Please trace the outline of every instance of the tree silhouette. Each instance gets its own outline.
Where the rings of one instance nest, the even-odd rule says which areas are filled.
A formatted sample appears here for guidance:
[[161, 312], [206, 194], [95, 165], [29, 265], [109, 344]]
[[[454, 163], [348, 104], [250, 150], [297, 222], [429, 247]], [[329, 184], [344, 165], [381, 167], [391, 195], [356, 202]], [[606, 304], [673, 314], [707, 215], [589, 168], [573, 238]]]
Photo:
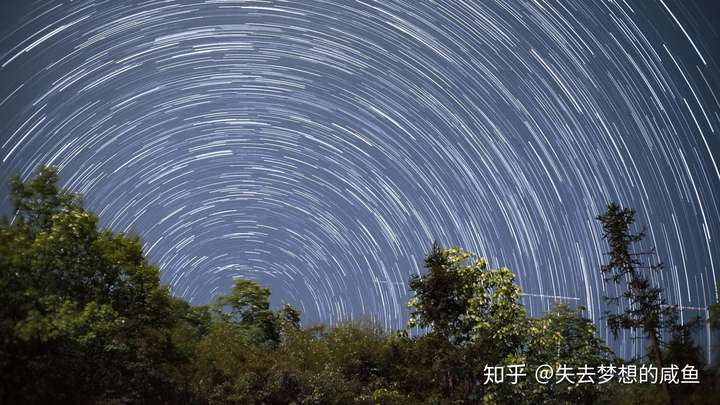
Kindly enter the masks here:
[[[666, 343], [665, 336], [676, 335], [679, 328], [677, 306], [668, 305], [661, 288], [654, 286], [651, 281], [650, 273], [663, 271], [663, 264], [657, 259], [654, 247], [646, 250], [636, 248], [645, 236], [644, 230], [635, 232], [631, 229], [635, 223], [635, 210], [621, 207], [618, 203], [611, 202], [604, 213], [598, 216], [597, 220], [602, 224], [603, 237], [609, 245], [608, 262], [600, 267], [606, 282], [614, 283], [624, 290], [620, 296], [606, 296], [607, 303], [616, 309], [615, 313], [608, 310], [606, 314], [608, 326], [616, 338], [621, 330], [642, 330], [648, 342], [648, 354], [650, 361], [660, 368], [664, 365], [662, 346]], [[662, 384], [669, 403], [674, 403], [671, 391], [666, 383]]]

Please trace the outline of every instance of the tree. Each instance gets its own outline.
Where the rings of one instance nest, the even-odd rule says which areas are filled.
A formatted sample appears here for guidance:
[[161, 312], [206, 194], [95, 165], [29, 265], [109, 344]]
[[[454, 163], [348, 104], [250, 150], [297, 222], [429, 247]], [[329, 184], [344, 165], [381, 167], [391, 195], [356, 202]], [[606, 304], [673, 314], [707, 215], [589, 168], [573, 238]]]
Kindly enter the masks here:
[[285, 304], [282, 309], [278, 311], [276, 315], [276, 319], [279, 323], [281, 331], [296, 330], [300, 328], [301, 312], [289, 304]]
[[224, 320], [231, 322], [251, 332], [258, 342], [275, 345], [279, 343], [283, 330], [289, 328], [299, 328], [300, 312], [289, 304], [284, 305], [282, 309], [276, 312], [270, 310], [270, 290], [253, 281], [237, 278], [230, 293], [226, 295], [222, 295], [217, 298], [215, 304], [216, 313]]
[[[648, 250], [636, 249], [635, 246], [642, 241], [645, 235], [644, 231], [634, 232], [631, 228], [635, 222], [635, 210], [622, 207], [614, 201], [607, 206], [606, 212], [596, 218], [602, 224], [603, 238], [609, 245], [608, 262], [600, 267], [606, 281], [624, 288], [623, 295], [614, 297], [606, 297], [609, 306], [618, 307], [622, 298], [625, 304], [624, 310], [614, 313], [607, 311], [607, 324], [616, 337], [620, 330], [642, 330], [648, 341], [649, 358], [659, 369], [664, 363], [662, 349], [665, 335], [678, 328], [678, 312], [676, 307], [667, 304], [660, 288], [653, 286], [648, 273], [663, 271], [663, 264], [656, 259], [653, 263], [648, 263], [644, 259], [656, 256], [654, 248]], [[674, 402], [671, 392], [667, 384], [663, 382], [663, 388], [670, 403]]]
[[515, 275], [508, 268], [488, 269], [486, 261], [472, 253], [456, 248], [443, 249], [434, 244], [425, 261], [426, 273], [419, 276], [415, 275], [410, 278], [410, 287], [414, 294], [408, 304], [411, 310], [409, 325], [428, 329], [428, 342], [433, 343], [438, 354], [434, 365], [443, 375], [445, 395], [459, 393], [467, 399], [479, 400], [485, 387], [478, 381], [485, 364], [500, 365], [522, 348], [527, 321], [526, 314], [520, 302], [520, 288], [514, 284]]
[[[425, 273], [410, 278], [409, 325], [421, 333], [411, 334], [408, 329], [392, 333], [371, 322], [353, 322], [336, 325], [300, 327], [301, 312], [287, 304], [278, 310], [270, 308], [270, 290], [250, 280], [235, 279], [231, 290], [207, 306], [194, 306], [174, 296], [159, 281], [158, 269], [145, 258], [140, 238], [100, 228], [98, 218], [83, 207], [81, 197], [58, 188], [57, 170], [43, 167], [25, 183], [16, 177], [10, 184], [15, 211], [0, 226], [0, 403], [49, 403], [346, 404], [604, 403], [609, 399], [609, 392], [618, 388], [630, 403], [664, 398], [650, 385], [576, 384], [569, 382], [537, 383], [532, 377], [539, 364], [591, 370], [615, 360], [580, 307], [558, 305], [540, 318], [529, 318], [520, 302], [521, 292], [508, 268], [490, 269], [484, 259], [459, 248], [442, 248], [435, 243], [425, 260]], [[647, 264], [643, 261], [655, 251], [634, 250], [644, 234], [631, 232], [635, 212], [612, 204], [599, 218], [609, 247], [609, 262], [601, 268], [608, 281], [626, 289], [621, 296], [609, 299], [609, 304], [626, 303], [621, 312], [608, 314], [609, 327], [616, 333], [627, 328], [642, 330], [650, 344], [650, 360], [660, 365], [669, 362], [702, 366], [700, 349], [693, 343], [690, 325], [677, 323], [677, 310], [665, 303], [660, 289], [653, 286], [647, 273], [661, 270], [661, 264]], [[483, 384], [485, 366], [523, 365], [527, 377], [514, 384]], [[684, 403], [709, 403], [717, 396], [717, 387], [697, 389], [687, 383], [668, 392]], [[718, 328], [718, 304], [710, 307], [710, 327]], [[704, 381], [717, 382], [717, 373], [711, 369], [700, 371]]]
[[174, 387], [168, 362], [173, 356], [171, 299], [168, 289], [160, 284], [157, 268], [149, 264], [143, 254], [141, 241], [137, 238], [98, 229], [97, 217], [83, 208], [79, 196], [58, 189], [56, 169], [43, 167], [26, 183], [15, 177], [11, 182], [11, 195], [15, 210], [14, 221], [0, 225], [0, 371], [3, 377], [0, 383], [0, 402], [7, 403], [11, 397], [15, 403], [73, 403], [99, 401], [162, 402], [171, 398]]
[[[527, 375], [534, 375], [538, 365], [547, 364], [556, 369], [560, 366], [566, 366], [574, 370], [581, 370], [585, 366], [594, 371], [600, 366], [610, 364], [615, 360], [615, 356], [598, 335], [594, 323], [583, 316], [584, 307], [573, 308], [565, 304], [559, 304], [539, 318], [531, 320], [528, 332], [528, 341], [522, 357], [515, 361], [528, 364]], [[615, 385], [593, 383], [575, 384], [550, 382], [546, 384], [540, 384], [531, 378], [521, 382], [518, 389], [522, 394], [515, 402], [526, 403], [553, 403], [594, 404], [607, 402]], [[506, 392], [506, 397], [513, 397], [513, 392]]]
[[[708, 307], [709, 323], [710, 328], [714, 331], [720, 331], [720, 299], [717, 300], [719, 301], [712, 304]], [[716, 367], [720, 367], [720, 345], [716, 344], [715, 351], [715, 355], [716, 357], [714, 362], [716, 365]]]
[[19, 176], [12, 176], [9, 183], [11, 199], [15, 210], [14, 214], [18, 222], [36, 233], [40, 230], [48, 227], [53, 215], [65, 210], [82, 207], [82, 199], [80, 195], [59, 189], [57, 184], [58, 180], [58, 173], [56, 168], [43, 166], [37, 170], [33, 179], [24, 183]]
[[525, 310], [519, 302], [520, 288], [514, 284], [515, 276], [508, 268], [488, 269], [484, 258], [475, 258], [475, 254], [458, 248], [442, 249], [435, 243], [425, 261], [426, 274], [411, 276], [409, 284], [414, 295], [407, 304], [411, 310], [409, 327], [430, 328], [430, 333], [437, 334], [457, 344], [462, 344], [490, 339], [494, 339], [496, 343], [511, 348], [516, 347], [522, 335], [522, 325], [525, 319]]

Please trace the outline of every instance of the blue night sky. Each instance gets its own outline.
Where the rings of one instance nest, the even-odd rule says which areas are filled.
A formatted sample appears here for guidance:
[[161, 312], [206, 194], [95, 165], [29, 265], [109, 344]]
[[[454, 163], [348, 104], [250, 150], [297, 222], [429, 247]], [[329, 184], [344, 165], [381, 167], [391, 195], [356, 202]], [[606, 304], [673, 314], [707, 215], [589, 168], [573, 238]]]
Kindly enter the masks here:
[[[407, 278], [420, 270], [432, 240], [472, 250], [516, 272], [529, 311], [536, 316], [552, 305], [554, 297], [584, 306], [606, 335], [603, 319], [605, 287], [598, 269], [606, 249], [595, 217], [611, 199], [638, 210], [638, 222], [647, 227], [647, 246], [656, 246], [666, 270], [654, 280], [665, 289], [669, 303], [701, 308], [715, 300], [720, 276], [720, 58], [719, 7], [710, 1], [459, 1], [441, 0], [371, 1], [115, 1], [2, 1], [0, 8], [0, 180], [4, 184], [13, 173], [28, 178], [40, 164], [58, 165], [64, 187], [86, 194], [86, 204], [109, 228], [141, 234], [147, 253], [175, 294], [202, 305], [231, 287], [232, 277], [247, 277], [271, 288], [275, 306], [286, 301], [302, 309], [305, 323], [371, 317], [389, 328], [401, 328], [406, 320]], [[621, 355], [633, 355], [636, 348], [627, 334], [616, 343]], [[0, 209], [11, 215], [8, 188], [0, 190]], [[683, 316], [705, 315], [690, 307]]]

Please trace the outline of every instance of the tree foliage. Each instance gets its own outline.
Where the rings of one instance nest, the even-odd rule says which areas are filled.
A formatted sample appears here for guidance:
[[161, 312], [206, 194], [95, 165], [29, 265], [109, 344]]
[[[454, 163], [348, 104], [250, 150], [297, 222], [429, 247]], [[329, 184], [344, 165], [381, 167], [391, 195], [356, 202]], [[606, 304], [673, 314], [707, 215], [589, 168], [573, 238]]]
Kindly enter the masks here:
[[58, 189], [56, 170], [43, 167], [33, 179], [25, 183], [16, 178], [10, 183], [15, 211], [14, 222], [0, 226], [0, 294], [2, 323], [0, 355], [3, 379], [0, 394], [2, 401], [41, 403], [60, 402], [76, 403], [94, 399], [142, 402], [162, 400], [173, 383], [168, 363], [171, 357], [171, 297], [167, 288], [160, 284], [157, 269], [145, 260], [140, 239], [99, 229], [95, 215], [83, 209], [79, 197]]
[[[101, 228], [95, 215], [85, 209], [79, 196], [60, 189], [55, 168], [41, 168], [31, 180], [11, 180], [12, 219], [0, 225], [0, 404], [48, 403], [89, 404], [162, 403], [183, 404], [504, 404], [640, 402], [658, 397], [656, 387], [556, 383], [540, 384], [528, 377], [515, 384], [485, 384], [485, 366], [523, 364], [529, 377], [539, 364], [597, 367], [617, 360], [599, 337], [593, 323], [583, 316], [583, 309], [559, 304], [538, 319], [527, 316], [514, 275], [508, 268], [489, 268], [486, 260], [459, 248], [443, 248], [435, 243], [425, 260], [425, 272], [410, 279], [410, 329], [390, 332], [367, 320], [329, 326], [300, 326], [301, 312], [288, 303], [278, 309], [271, 308], [270, 290], [253, 281], [237, 278], [229, 291], [207, 306], [195, 306], [173, 295], [159, 280], [158, 269], [145, 258], [140, 238]], [[633, 212], [613, 207], [602, 219], [611, 249], [610, 262], [602, 270], [617, 282], [630, 278], [631, 311], [619, 314], [615, 325], [661, 329], [667, 317], [660, 294], [639, 271], [644, 266], [629, 246], [643, 238], [628, 231]], [[688, 328], [674, 328], [660, 354], [665, 361], [702, 363]], [[689, 403], [702, 403], [718, 392], [684, 387], [673, 393]], [[702, 380], [718, 382], [717, 372], [706, 367]]]

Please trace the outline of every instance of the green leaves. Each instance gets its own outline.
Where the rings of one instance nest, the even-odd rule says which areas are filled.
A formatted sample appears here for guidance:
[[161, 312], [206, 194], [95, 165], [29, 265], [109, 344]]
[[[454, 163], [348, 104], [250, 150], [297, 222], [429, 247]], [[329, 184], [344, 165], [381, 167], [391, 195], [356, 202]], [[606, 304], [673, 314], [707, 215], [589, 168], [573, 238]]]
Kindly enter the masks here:
[[26, 318], [17, 324], [15, 331], [18, 338], [27, 341], [47, 342], [60, 339], [69, 339], [81, 345], [88, 345], [103, 336], [109, 335], [120, 328], [124, 321], [109, 305], [99, 305], [93, 302], [79, 308], [76, 302], [55, 296], [47, 296], [40, 300], [40, 308], [29, 311]]
[[0, 373], [6, 377], [0, 384], [0, 403], [4, 397], [24, 398], [31, 402], [85, 402], [123, 391], [122, 397], [150, 398], [165, 387], [169, 377], [163, 370], [171, 342], [171, 303], [168, 290], [160, 285], [158, 270], [146, 262], [139, 239], [99, 229], [97, 217], [82, 207], [80, 197], [57, 188], [57, 170], [42, 167], [33, 179], [23, 182], [16, 178], [11, 182], [12, 199], [16, 209], [15, 222], [0, 224], [0, 288], [0, 310], [2, 329], [0, 333]]
[[282, 333], [287, 330], [299, 328], [300, 312], [287, 303], [281, 310], [275, 312], [270, 309], [270, 290], [255, 282], [237, 277], [230, 294], [218, 296], [213, 307], [216, 314], [223, 321], [232, 323], [244, 329], [254, 337], [255, 341], [273, 346], [278, 345]]
[[39, 168], [34, 177], [27, 182], [23, 182], [19, 177], [15, 176], [10, 181], [11, 198], [16, 212], [18, 222], [29, 225], [34, 233], [45, 228], [51, 223], [51, 216], [63, 210], [81, 206], [81, 198], [75, 194], [60, 190], [57, 185], [58, 177], [56, 168], [43, 166]]
[[408, 327], [431, 328], [431, 333], [439, 334], [459, 344], [491, 339], [515, 339], [522, 331], [518, 326], [523, 323], [525, 316], [524, 308], [519, 304], [520, 288], [514, 284], [515, 276], [508, 268], [488, 269], [485, 259], [476, 257], [473, 253], [456, 248], [442, 249], [436, 243], [426, 259], [427, 274], [411, 278], [410, 287], [414, 294], [408, 303], [411, 312]]
[[[171, 295], [168, 287], [161, 285], [157, 268], [146, 261], [141, 239], [98, 227], [98, 218], [83, 208], [78, 197], [57, 188], [57, 171], [45, 168], [27, 183], [15, 178], [11, 188], [18, 215], [13, 223], [0, 222], [0, 376], [0, 403], [73, 403], [328, 404], [551, 403], [596, 403], [607, 399], [609, 385], [537, 384], [530, 377], [514, 385], [481, 385], [484, 365], [499, 366], [525, 364], [529, 376], [538, 365], [596, 366], [612, 362], [613, 356], [596, 333], [593, 323], [582, 316], [582, 310], [559, 305], [539, 319], [529, 319], [520, 301], [521, 292], [509, 268], [489, 268], [486, 260], [460, 248], [443, 249], [435, 243], [425, 260], [426, 272], [410, 278], [409, 327], [421, 327], [423, 333], [410, 337], [407, 330], [391, 333], [370, 322], [301, 328], [299, 311], [289, 304], [276, 311], [270, 307], [270, 290], [251, 280], [236, 279], [229, 294], [219, 296], [213, 305], [199, 308]], [[628, 231], [633, 212], [614, 205], [603, 219], [609, 221], [604, 230], [620, 233], [605, 237], [619, 251], [604, 270], [631, 276], [639, 262], [625, 247], [641, 237]], [[668, 314], [655, 305], [657, 293], [644, 278], [637, 278], [624, 296], [637, 304], [626, 315], [615, 318], [622, 327], [632, 324], [647, 309], [652, 324]], [[676, 362], [687, 362], [698, 357], [687, 329], [678, 332], [664, 355]], [[718, 305], [711, 308], [713, 326], [717, 324]]]
[[267, 316], [269, 309], [269, 301], [270, 291], [256, 283], [249, 280], [239, 278], [235, 280], [232, 290], [229, 294], [219, 296], [216, 301], [217, 305], [221, 308], [228, 307], [229, 316], [234, 320], [240, 322], [252, 323]]

